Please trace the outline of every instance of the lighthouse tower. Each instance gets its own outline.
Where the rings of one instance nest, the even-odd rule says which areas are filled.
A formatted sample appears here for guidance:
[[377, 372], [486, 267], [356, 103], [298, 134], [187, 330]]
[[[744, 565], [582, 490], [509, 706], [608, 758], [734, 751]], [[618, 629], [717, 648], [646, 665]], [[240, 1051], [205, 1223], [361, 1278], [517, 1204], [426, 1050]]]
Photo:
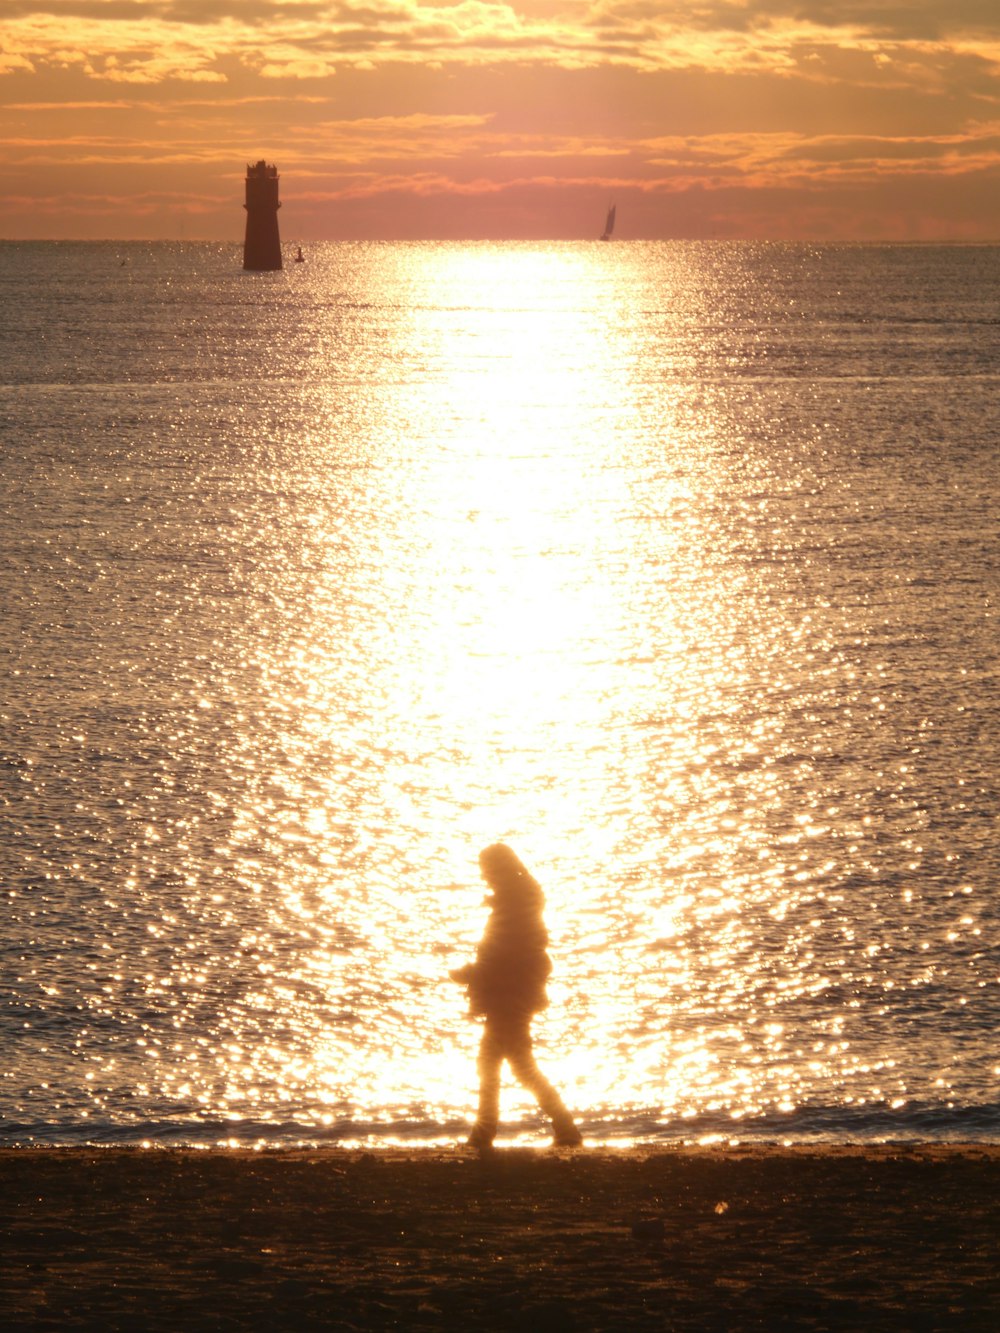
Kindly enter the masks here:
[[252, 271], [269, 271], [282, 269], [282, 261], [277, 216], [280, 205], [278, 197], [278, 175], [276, 166], [261, 160], [247, 166], [245, 207], [247, 212], [243, 268]]

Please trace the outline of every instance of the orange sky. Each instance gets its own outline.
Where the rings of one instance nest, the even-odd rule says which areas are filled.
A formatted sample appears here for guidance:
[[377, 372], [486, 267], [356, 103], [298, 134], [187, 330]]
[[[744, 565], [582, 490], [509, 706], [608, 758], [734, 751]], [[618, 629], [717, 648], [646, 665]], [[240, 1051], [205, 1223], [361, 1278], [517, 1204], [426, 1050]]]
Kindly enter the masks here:
[[617, 200], [620, 237], [1000, 240], [1000, 11], [995, 0], [529, 0], [507, 5], [490, 0], [4, 0], [0, 13], [0, 139], [5, 187], [0, 200], [0, 236], [10, 238], [242, 238], [245, 162], [265, 157], [281, 171], [282, 239], [447, 237], [588, 238], [600, 231], [607, 202]]

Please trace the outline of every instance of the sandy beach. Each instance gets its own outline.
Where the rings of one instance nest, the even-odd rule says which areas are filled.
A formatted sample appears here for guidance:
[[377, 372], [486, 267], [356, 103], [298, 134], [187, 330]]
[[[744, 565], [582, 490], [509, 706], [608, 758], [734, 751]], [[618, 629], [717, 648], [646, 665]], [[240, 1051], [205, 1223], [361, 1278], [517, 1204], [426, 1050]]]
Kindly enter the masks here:
[[235, 1151], [15, 1149], [0, 1151], [0, 1216], [3, 1326], [7, 1329], [519, 1329], [722, 1329], [995, 1330], [1000, 1322], [1000, 1148], [896, 1145], [876, 1148], [715, 1148], [643, 1152], [499, 1150], [484, 1161], [460, 1151]]

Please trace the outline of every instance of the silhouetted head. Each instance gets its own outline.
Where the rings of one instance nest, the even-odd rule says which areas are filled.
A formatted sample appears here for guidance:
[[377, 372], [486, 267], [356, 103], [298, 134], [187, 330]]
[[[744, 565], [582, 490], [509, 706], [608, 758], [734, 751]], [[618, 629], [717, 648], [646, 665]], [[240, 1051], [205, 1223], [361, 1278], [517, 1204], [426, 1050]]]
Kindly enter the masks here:
[[544, 897], [540, 886], [510, 847], [500, 842], [485, 848], [480, 854], [479, 860], [483, 878], [493, 891], [495, 906], [541, 910], [544, 904]]

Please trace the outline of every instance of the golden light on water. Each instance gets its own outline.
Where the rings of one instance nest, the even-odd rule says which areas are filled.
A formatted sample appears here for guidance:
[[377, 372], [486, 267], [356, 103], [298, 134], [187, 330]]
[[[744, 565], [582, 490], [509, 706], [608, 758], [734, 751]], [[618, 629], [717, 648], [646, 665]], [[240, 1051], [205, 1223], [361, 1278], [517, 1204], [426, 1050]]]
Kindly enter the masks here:
[[[471, 956], [485, 919], [476, 854], [495, 839], [511, 842], [544, 885], [554, 967], [550, 1009], [536, 1022], [539, 1061], [579, 1115], [588, 1138], [710, 1137], [805, 1106], [905, 1102], [921, 1090], [898, 1056], [923, 1042], [896, 997], [930, 991], [943, 974], [928, 939], [956, 947], [985, 928], [977, 894], [951, 888], [930, 907], [921, 868], [954, 853], [912, 785], [933, 739], [917, 694], [902, 686], [892, 620], [901, 592], [857, 575], [872, 508], [841, 482], [792, 372], [763, 375], [750, 338], [732, 339], [738, 321], [758, 323], [765, 284], [751, 252], [676, 248], [375, 246], [332, 250], [272, 292], [297, 301], [296, 356], [256, 397], [235, 389], [208, 450], [189, 446], [183, 405], [174, 432], [198, 467], [156, 510], [156, 636], [131, 631], [136, 601], [97, 571], [88, 586], [127, 641], [114, 660], [115, 717], [105, 753], [135, 756], [86, 797], [95, 839], [126, 848], [127, 868], [103, 907], [141, 901], [120, 930], [139, 966], [124, 966], [114, 934], [95, 947], [88, 1013], [98, 1025], [128, 1011], [143, 1038], [88, 1055], [93, 1114], [132, 1104], [235, 1126], [250, 1139], [274, 1125], [351, 1141], [457, 1137], [474, 1106], [477, 1031], [447, 970]], [[507, 1085], [503, 1110], [513, 1142], [542, 1133], [530, 1101]], [[784, 325], [774, 317], [767, 356], [778, 357]], [[133, 530], [97, 517], [118, 544]], [[138, 461], [137, 496], [155, 469]]]
[[[372, 505], [368, 519], [353, 515], [354, 548], [346, 551], [337, 488], [316, 480], [294, 508], [295, 530], [309, 546], [298, 587], [285, 568], [265, 598], [274, 609], [254, 647], [268, 712], [280, 722], [272, 771], [253, 771], [233, 835], [252, 885], [265, 865], [277, 869], [277, 890], [268, 905], [273, 928], [314, 940], [297, 975], [276, 979], [268, 963], [257, 1001], [270, 1027], [295, 1032], [295, 1055], [284, 1058], [279, 1038], [245, 1052], [227, 1071], [226, 1108], [254, 1099], [258, 1083], [298, 1100], [304, 1087], [313, 1087], [321, 1121], [343, 1115], [355, 1088], [358, 1102], [453, 1116], [473, 1099], [476, 1026], [463, 1021], [463, 995], [444, 980], [446, 969], [473, 949], [484, 918], [475, 860], [479, 847], [501, 836], [519, 846], [545, 883], [557, 970], [552, 1011], [538, 1029], [547, 1067], [576, 1103], [605, 1102], [622, 1081], [621, 1054], [633, 962], [617, 952], [633, 942], [632, 910], [607, 909], [608, 869], [623, 841], [635, 792], [649, 778], [620, 747], [659, 658], [675, 656], [669, 615], [655, 626], [656, 644], [636, 645], [650, 630], [633, 616], [635, 502], [621, 458], [637, 444], [623, 428], [630, 402], [627, 346], [609, 336], [606, 265], [579, 253], [412, 251], [413, 272], [395, 276], [427, 291], [394, 348], [369, 442], [350, 503]], [[325, 439], [299, 465], [319, 479], [336, 459]], [[308, 1041], [300, 1025], [317, 1021], [308, 997], [329, 1009], [329, 1022]], [[260, 735], [245, 734], [235, 742], [260, 764]], [[660, 562], [683, 538], [671, 531], [650, 555]], [[518, 1089], [506, 1099], [516, 1116], [527, 1109]], [[673, 749], [684, 746], [683, 717], [672, 726]], [[337, 1002], [347, 993], [350, 1022], [338, 1023]], [[619, 310], [612, 325], [628, 327], [630, 312]], [[689, 544], [684, 567], [698, 561]]]
[[[546, 1065], [577, 1107], [653, 1101], [681, 1109], [692, 1089], [716, 1086], [718, 1104], [741, 1104], [751, 1075], [722, 1076], [704, 1024], [677, 1031], [663, 1021], [664, 996], [703, 983], [683, 935], [694, 926], [718, 932], [707, 966], [725, 971], [740, 948], [740, 885], [720, 876], [734, 841], [753, 833], [757, 790], [746, 783], [740, 811], [713, 774], [713, 758], [729, 747], [748, 641], [740, 639], [733, 594], [744, 575], [718, 540], [713, 511], [727, 478], [713, 413], [676, 410], [658, 423], [646, 468], [634, 466], [636, 450], [649, 449], [644, 357], [637, 312], [609, 306], [607, 261], [578, 253], [484, 250], [411, 253], [414, 272], [396, 276], [423, 290], [389, 364], [378, 418], [392, 423], [360, 469], [373, 510], [346, 574], [356, 602], [345, 622], [342, 527], [327, 527], [331, 498], [321, 487], [315, 517], [299, 509], [297, 524], [310, 534], [316, 598], [293, 589], [294, 641], [279, 632], [263, 668], [271, 692], [289, 689], [277, 800], [250, 838], [281, 843], [283, 920], [318, 937], [308, 973], [269, 990], [295, 1027], [303, 987], [352, 996], [350, 1025], [318, 1034], [310, 1057], [267, 1072], [278, 1084], [311, 1085], [336, 1115], [353, 1087], [376, 1106], [448, 1109], [472, 1101], [476, 1028], [461, 1021], [462, 997], [442, 980], [447, 967], [473, 948], [484, 919], [474, 862], [478, 847], [501, 836], [517, 845], [545, 882], [556, 966], [552, 1011], [538, 1026]], [[309, 742], [342, 751], [338, 765], [317, 764]], [[633, 494], [637, 481], [659, 492], [661, 513]], [[344, 874], [344, 853], [365, 881], [356, 897]], [[673, 866], [682, 883], [664, 884], [654, 866]], [[529, 1109], [516, 1088], [507, 1098], [515, 1117]], [[660, 966], [649, 968], [649, 949], [661, 949]], [[317, 475], [330, 454], [319, 442]]]

